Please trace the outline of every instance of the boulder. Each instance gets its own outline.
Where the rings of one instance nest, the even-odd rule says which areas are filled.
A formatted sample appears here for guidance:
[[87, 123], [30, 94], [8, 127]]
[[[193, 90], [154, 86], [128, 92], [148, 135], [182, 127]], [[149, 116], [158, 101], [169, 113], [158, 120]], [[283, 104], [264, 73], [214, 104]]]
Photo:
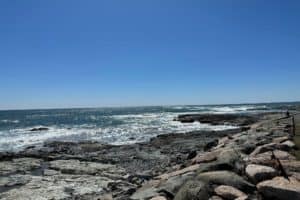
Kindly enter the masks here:
[[[274, 162], [272, 160], [272, 152], [270, 151], [263, 153], [255, 155], [256, 156], [251, 156], [248, 158], [248, 162], [253, 164], [257, 164], [264, 165], [273, 166]], [[287, 152], [279, 150], [272, 151], [276, 157], [277, 158], [282, 161], [285, 160], [295, 160], [296, 158], [292, 155]]]
[[175, 200], [208, 200], [209, 198], [208, 190], [209, 190], [208, 186], [204, 182], [197, 180], [191, 180], [187, 182], [186, 182], [184, 186], [179, 190], [174, 199]]
[[200, 173], [197, 178], [202, 181], [214, 184], [221, 185], [226, 185], [234, 187], [247, 192], [252, 192], [255, 188], [255, 186], [242, 178], [242, 177], [230, 171], [214, 171], [210, 172]]
[[274, 178], [278, 173], [277, 172], [274, 168], [266, 166], [253, 164], [251, 164], [247, 166], [245, 170], [248, 177], [255, 183], [260, 182], [265, 180]]
[[140, 200], [149, 199], [154, 197], [159, 196], [159, 193], [158, 193], [156, 188], [152, 187], [147, 187], [149, 188], [142, 188], [140, 189], [136, 192], [129, 198], [132, 200]]
[[208, 199], [211, 200], [222, 200], [224, 199], [218, 196], [214, 195], [215, 196], [212, 196]]
[[288, 136], [283, 136], [281, 137], [277, 137], [273, 139], [273, 142], [276, 143], [281, 143], [286, 141], [290, 139]]
[[163, 192], [174, 197], [179, 190], [182, 185], [186, 182], [194, 177], [195, 177], [195, 173], [191, 172], [189, 173], [170, 177], [169, 179], [164, 182], [163, 182], [158, 186], [158, 190], [159, 192]]
[[281, 143], [270, 143], [268, 144], [262, 145], [257, 147], [250, 155], [251, 156], [255, 156], [255, 155], [263, 153], [269, 151], [280, 150], [287, 151], [291, 150], [291, 147], [289, 145]]
[[157, 196], [150, 199], [151, 200], [167, 200], [167, 198], [163, 196]]
[[296, 147], [295, 143], [289, 140], [282, 143], [282, 144], [287, 146], [292, 149]]
[[268, 199], [289, 200], [299, 200], [300, 198], [300, 182], [295, 179], [291, 177], [290, 176], [290, 180], [288, 180], [283, 177], [275, 177], [274, 179], [262, 182], [257, 185], [258, 190], [262, 195], [264, 198]]
[[214, 161], [216, 160], [218, 155], [220, 154], [221, 150], [217, 149], [219, 150], [215, 150], [211, 152], [200, 153], [196, 155], [196, 157], [192, 159], [192, 163], [196, 164], [197, 163], [205, 163], [209, 162]]
[[222, 149], [216, 157], [217, 160], [212, 162], [200, 164], [200, 166], [198, 170], [197, 171], [198, 173], [211, 171], [224, 170], [229, 170], [237, 172], [241, 172], [243, 170], [244, 166], [243, 160], [238, 151], [230, 148], [225, 148], [227, 149]]
[[285, 160], [281, 161], [281, 163], [284, 169], [288, 172], [300, 172], [300, 161], [292, 160]]
[[180, 170], [174, 171], [169, 173], [163, 174], [157, 177], [155, 177], [155, 179], [159, 179], [166, 180], [170, 178], [171, 177], [180, 175], [192, 172], [198, 170], [200, 166], [199, 164], [194, 164], [196, 165], [192, 165], [188, 167], [184, 168]]
[[243, 197], [248, 196], [246, 194], [239, 190], [233, 187], [225, 185], [223, 185], [216, 187], [215, 190], [214, 190], [217, 195], [229, 200], [233, 200], [240, 197]]

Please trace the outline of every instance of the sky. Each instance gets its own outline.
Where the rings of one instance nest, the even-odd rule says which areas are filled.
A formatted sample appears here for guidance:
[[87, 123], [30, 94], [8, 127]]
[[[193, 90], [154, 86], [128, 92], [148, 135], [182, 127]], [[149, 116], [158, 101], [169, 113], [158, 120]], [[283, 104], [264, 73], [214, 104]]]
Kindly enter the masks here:
[[145, 105], [219, 104], [234, 103], [291, 101], [300, 101], [300, 0], [225, 0], [151, 0], [147, 1], [133, 0], [53, 0], [49, 1], [31, 0], [0, 0], [0, 109], [58, 108], [67, 107], [139, 106]]

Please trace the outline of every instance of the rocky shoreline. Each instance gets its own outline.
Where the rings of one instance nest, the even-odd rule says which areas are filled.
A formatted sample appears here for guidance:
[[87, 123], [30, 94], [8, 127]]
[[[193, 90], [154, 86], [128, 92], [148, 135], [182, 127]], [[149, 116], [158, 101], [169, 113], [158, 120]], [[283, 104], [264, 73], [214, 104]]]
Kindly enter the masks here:
[[197, 115], [179, 116], [177, 120], [187, 123], [197, 121], [215, 124], [224, 124], [239, 125], [236, 129], [220, 131], [206, 131], [178, 134], [172, 134], [160, 135], [145, 143], [118, 146], [92, 142], [52, 142], [46, 143], [41, 147], [31, 146], [20, 152], [0, 152], [0, 199], [14, 200], [21, 199], [97, 199], [101, 200], [118, 199], [141, 199], [164, 200], [210, 199], [214, 200], [229, 199], [300, 199], [300, 163], [291, 153], [296, 147], [292, 141], [294, 133], [293, 129], [292, 118], [282, 118], [282, 114], [269, 113], [252, 116], [229, 115], [219, 116], [204, 116]]

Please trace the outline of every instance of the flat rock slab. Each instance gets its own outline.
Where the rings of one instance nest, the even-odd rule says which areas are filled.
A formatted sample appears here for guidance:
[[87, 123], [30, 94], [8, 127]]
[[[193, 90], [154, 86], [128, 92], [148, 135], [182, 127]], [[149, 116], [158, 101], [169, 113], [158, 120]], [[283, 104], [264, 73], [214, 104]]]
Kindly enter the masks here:
[[78, 160], [54, 160], [56, 161], [51, 161], [49, 165], [49, 168], [54, 169], [66, 174], [88, 174], [90, 175], [101, 174], [104, 172], [116, 174], [121, 174], [125, 171], [121, 169], [116, 167], [115, 165], [98, 163], [92, 162], [82, 162]]
[[221, 185], [221, 186], [216, 187], [214, 191], [215, 191], [216, 194], [226, 199], [231, 200], [241, 197], [246, 197], [247, 195], [241, 191], [233, 187], [225, 185]]
[[45, 177], [39, 176], [31, 176], [29, 182], [23, 186], [19, 188], [12, 189], [0, 194], [0, 199], [9, 200], [22, 200], [26, 199], [33, 200], [37, 199], [48, 200], [53, 199], [57, 200], [64, 199], [70, 199], [74, 197], [81, 197], [85, 195], [96, 194], [101, 194], [104, 188], [107, 188], [109, 183], [114, 182], [109, 179], [104, 177], [85, 175], [77, 176], [79, 175], [60, 175], [58, 176]]
[[256, 183], [265, 180], [274, 178], [277, 174], [277, 172], [274, 168], [266, 166], [253, 164], [251, 164], [247, 166], [245, 171], [246, 171], [247, 176]]
[[275, 177], [274, 179], [262, 182], [257, 185], [258, 191], [266, 198], [270, 199], [289, 200], [299, 200], [300, 198], [300, 182], [298, 181], [292, 177], [291, 176], [289, 181], [283, 177]]
[[0, 187], [7, 187], [18, 186], [23, 185], [27, 183], [31, 180], [31, 176], [29, 175], [10, 175], [12, 176], [1, 177], [0, 180]]
[[0, 162], [0, 175], [5, 175], [15, 173], [25, 173], [34, 169], [41, 167], [41, 161], [40, 159], [30, 158], [17, 158], [19, 159], [14, 159], [10, 161], [6, 161]]

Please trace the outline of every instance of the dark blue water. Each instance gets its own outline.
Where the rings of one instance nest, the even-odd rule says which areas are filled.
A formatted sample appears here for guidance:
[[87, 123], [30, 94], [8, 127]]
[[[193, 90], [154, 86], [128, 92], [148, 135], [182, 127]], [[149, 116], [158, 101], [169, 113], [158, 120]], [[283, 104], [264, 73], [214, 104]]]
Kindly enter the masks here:
[[[163, 133], [186, 132], [196, 130], [219, 130], [235, 128], [231, 126], [213, 126], [205, 124], [196, 123], [188, 124], [182, 124], [173, 120], [178, 114], [191, 113], [231, 113], [254, 112], [265, 112], [280, 108], [281, 104], [261, 104], [251, 105], [231, 105], [209, 106], [168, 106], [146, 107], [116, 108], [78, 109], [63, 109], [39, 110], [0, 111], [0, 151], [13, 150], [18, 150], [29, 145], [38, 145], [50, 140], [76, 141], [81, 140], [94, 140], [114, 144], [123, 144], [146, 141], [155, 136]], [[39, 127], [46, 127], [50, 130], [32, 132], [30, 129]]]

